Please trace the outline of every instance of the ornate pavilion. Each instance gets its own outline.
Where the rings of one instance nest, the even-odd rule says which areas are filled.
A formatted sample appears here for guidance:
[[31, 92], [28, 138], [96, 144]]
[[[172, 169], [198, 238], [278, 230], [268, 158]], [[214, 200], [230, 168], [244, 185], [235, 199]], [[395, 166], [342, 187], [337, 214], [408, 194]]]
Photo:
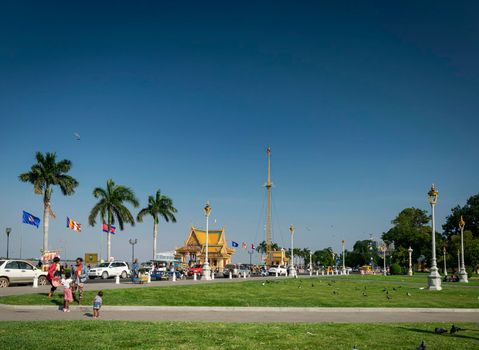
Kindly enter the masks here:
[[[204, 263], [206, 243], [206, 231], [191, 226], [188, 236], [182, 247], [176, 248], [176, 257], [181, 259], [181, 262], [189, 264], [197, 263], [202, 264]], [[232, 255], [235, 253], [235, 249], [229, 248], [226, 241], [224, 228], [217, 230], [208, 230], [208, 260], [211, 268], [222, 270], [226, 264], [232, 263], [231, 262]]]

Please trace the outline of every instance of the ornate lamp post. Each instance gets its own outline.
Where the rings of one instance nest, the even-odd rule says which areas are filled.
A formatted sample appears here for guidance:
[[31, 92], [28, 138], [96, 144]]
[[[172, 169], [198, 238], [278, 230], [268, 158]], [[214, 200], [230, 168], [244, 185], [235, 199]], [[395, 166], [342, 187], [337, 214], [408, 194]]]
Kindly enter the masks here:
[[281, 248], [281, 265], [285, 266], [284, 265], [284, 255], [285, 251], [284, 248]]
[[443, 246], [443, 251], [444, 267], [444, 276], [448, 277], [447, 276], [447, 267], [446, 263], [447, 253], [446, 246]]
[[409, 256], [409, 265], [408, 276], [412, 276], [413, 275], [412, 264], [412, 254], [413, 250], [410, 246], [408, 250]]
[[469, 283], [468, 282], [468, 275], [465, 269], [464, 256], [464, 246], [463, 235], [465, 224], [465, 220], [464, 222], [462, 215], [459, 223], [459, 227], [461, 232], [461, 263], [459, 275], [459, 282]]
[[292, 277], [296, 277], [296, 271], [294, 265], [294, 250], [293, 246], [294, 240], [294, 235], [295, 229], [293, 225], [292, 224], [289, 228], [289, 230], [291, 234], [291, 255], [290, 272], [290, 276]]
[[132, 265], [134, 262], [134, 248], [135, 244], [139, 243], [138, 242], [138, 240], [136, 239], [129, 239], [129, 244], [133, 245], [132, 246]]
[[311, 276], [313, 271], [312, 258], [312, 251], [310, 251], [310, 264], [309, 262], [310, 268], [310, 276]]
[[342, 274], [344, 275], [346, 274], [345, 263], [345, 240], [343, 240], [341, 241], [342, 247]]
[[385, 243], [383, 243], [380, 248], [380, 249], [383, 253], [383, 272], [384, 276], [387, 276], [386, 263], [386, 255], [387, 247]]
[[206, 218], [206, 235], [205, 258], [204, 263], [202, 269], [202, 274], [201, 279], [204, 280], [211, 280], [211, 271], [209, 265], [208, 256], [209, 244], [208, 246], [209, 234], [209, 218], [211, 211], [211, 207], [208, 202], [207, 202], [204, 208], [204, 214]]
[[433, 183], [428, 195], [428, 200], [431, 206], [432, 218], [432, 254], [430, 274], [428, 277], [428, 285], [430, 290], [434, 290], [438, 291], [442, 290], [441, 283], [441, 277], [439, 273], [437, 268], [436, 253], [435, 228], [435, 206], [437, 202], [438, 192], [435, 187]]
[[9, 256], [9, 236], [12, 230], [11, 228], [6, 228], [6, 232], [5, 230], [7, 237], [7, 248], [6, 257], [8, 260]]

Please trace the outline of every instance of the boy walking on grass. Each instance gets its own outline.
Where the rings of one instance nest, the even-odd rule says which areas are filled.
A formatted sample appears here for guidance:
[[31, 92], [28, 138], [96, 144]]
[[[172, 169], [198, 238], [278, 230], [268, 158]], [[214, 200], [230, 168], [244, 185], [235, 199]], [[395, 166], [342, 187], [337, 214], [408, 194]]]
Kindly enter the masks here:
[[93, 303], [93, 318], [95, 319], [100, 317], [100, 311], [102, 304], [103, 291], [99, 291], [95, 297]]

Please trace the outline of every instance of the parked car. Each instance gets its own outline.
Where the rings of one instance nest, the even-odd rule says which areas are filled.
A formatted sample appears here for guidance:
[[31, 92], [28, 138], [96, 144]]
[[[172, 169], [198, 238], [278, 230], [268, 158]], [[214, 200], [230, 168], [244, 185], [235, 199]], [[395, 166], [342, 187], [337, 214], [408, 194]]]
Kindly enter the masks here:
[[202, 266], [201, 264], [197, 264], [189, 268], [188, 269], [187, 274], [188, 276], [192, 276], [196, 273], [197, 276], [202, 274]]
[[279, 265], [277, 266], [272, 266], [268, 271], [269, 275], [276, 275], [276, 271], [278, 274], [279, 275], [287, 275], [287, 268], [283, 265]]
[[251, 271], [249, 265], [245, 264], [241, 264], [239, 267], [238, 271], [239, 277], [244, 277], [245, 273], [247, 278], [251, 276]]
[[99, 277], [103, 279], [107, 279], [119, 275], [122, 279], [126, 279], [131, 273], [130, 269], [127, 263], [123, 261], [115, 261], [109, 262], [101, 263], [97, 266], [90, 269], [89, 274], [89, 278], [93, 279]]
[[38, 269], [29, 263], [25, 261], [21, 260], [0, 260], [0, 288], [4, 288], [9, 286], [10, 284], [23, 283], [33, 283], [34, 276], [38, 278], [38, 285], [45, 285], [48, 283], [47, 278], [47, 272]]
[[229, 277], [230, 271], [232, 276], [233, 277], [238, 277], [239, 275], [239, 266], [236, 264], [226, 264], [223, 270], [223, 276], [226, 277], [224, 278]]

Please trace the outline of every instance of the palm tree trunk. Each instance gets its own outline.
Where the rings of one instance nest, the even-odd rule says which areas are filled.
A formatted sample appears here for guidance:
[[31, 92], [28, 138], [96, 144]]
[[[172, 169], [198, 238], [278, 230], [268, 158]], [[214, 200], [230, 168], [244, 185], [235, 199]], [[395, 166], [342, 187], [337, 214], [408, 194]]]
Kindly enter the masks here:
[[49, 215], [50, 209], [49, 204], [48, 202], [44, 202], [44, 206], [43, 223], [43, 253], [46, 253], [48, 250], [48, 240], [49, 222]]
[[111, 253], [111, 235], [110, 231], [111, 229], [111, 225], [109, 222], [108, 226], [107, 239], [107, 253], [108, 261], [110, 261]]
[[153, 260], [157, 259], [156, 258], [157, 251], [157, 247], [158, 229], [158, 223], [156, 222], [154, 222], [153, 233]]

